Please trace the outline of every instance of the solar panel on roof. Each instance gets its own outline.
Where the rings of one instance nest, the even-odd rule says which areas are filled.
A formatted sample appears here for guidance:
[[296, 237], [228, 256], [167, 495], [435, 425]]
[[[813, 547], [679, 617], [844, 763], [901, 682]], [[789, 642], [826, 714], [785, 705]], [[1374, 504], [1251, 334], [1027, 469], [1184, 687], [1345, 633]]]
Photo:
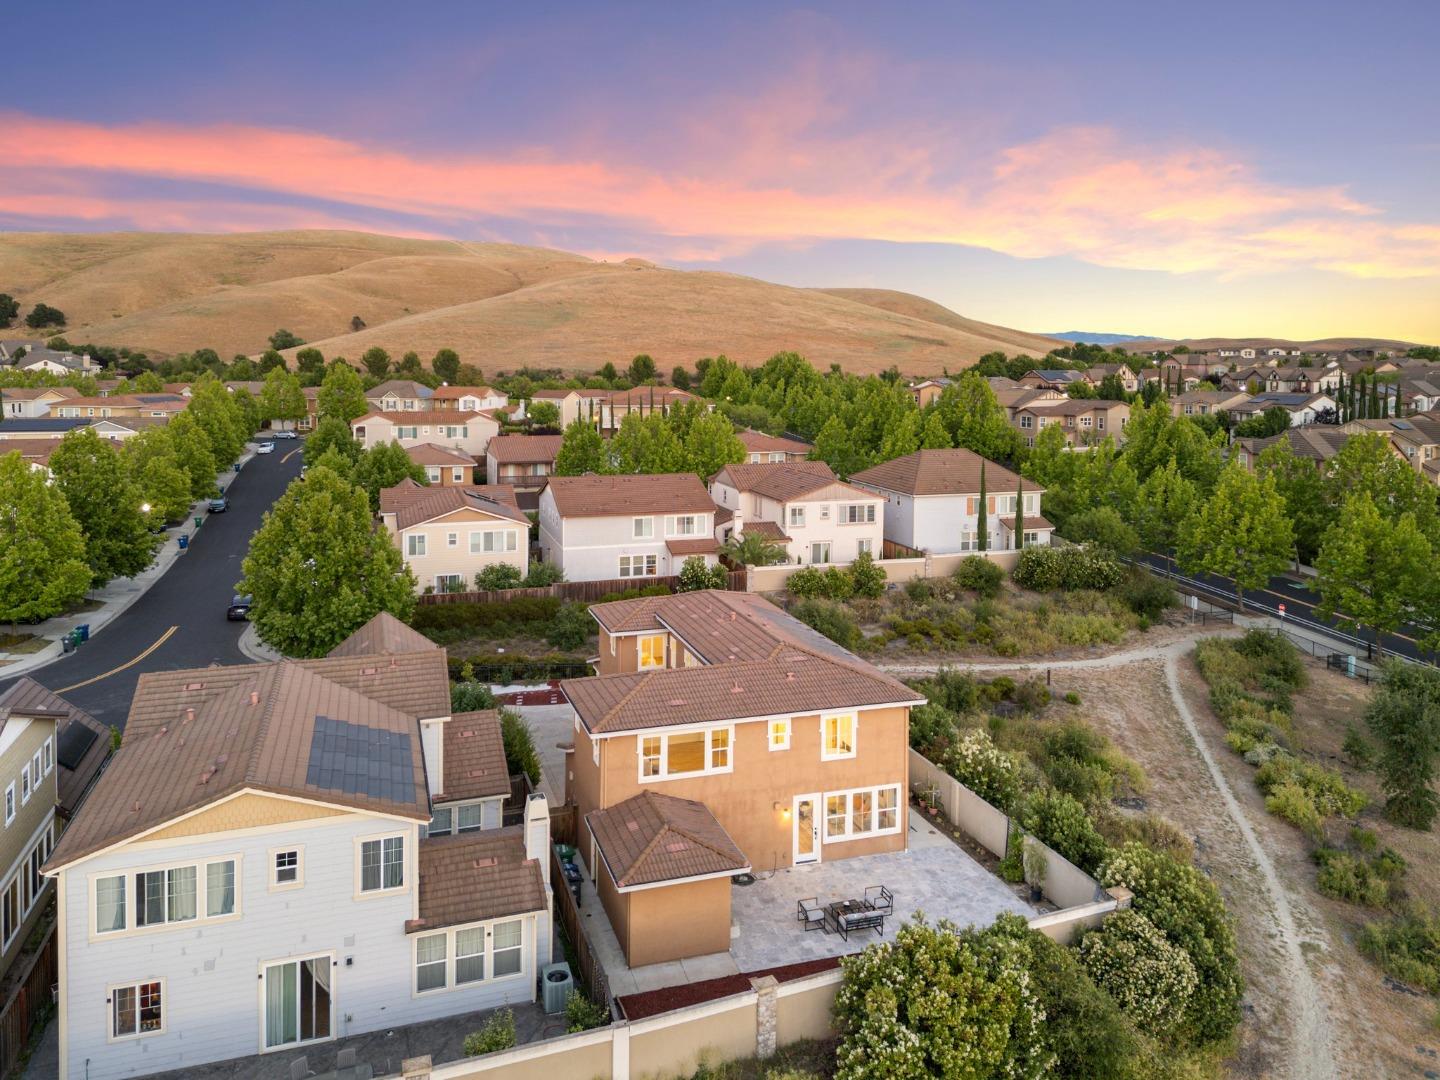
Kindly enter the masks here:
[[1404, 430], [1409, 430], [1413, 429], [1413, 425], [1406, 421], [1397, 419], [1392, 421], [1392, 426], [1397, 429]]
[[57, 757], [61, 767], [74, 771], [78, 768], [85, 755], [98, 737], [98, 733], [86, 724], [79, 722], [71, 722], [63, 727], [58, 736]]
[[398, 803], [409, 803], [415, 800], [412, 738], [407, 734], [379, 730], [324, 716], [316, 716], [307, 765], [306, 784], [326, 790], [367, 796]]

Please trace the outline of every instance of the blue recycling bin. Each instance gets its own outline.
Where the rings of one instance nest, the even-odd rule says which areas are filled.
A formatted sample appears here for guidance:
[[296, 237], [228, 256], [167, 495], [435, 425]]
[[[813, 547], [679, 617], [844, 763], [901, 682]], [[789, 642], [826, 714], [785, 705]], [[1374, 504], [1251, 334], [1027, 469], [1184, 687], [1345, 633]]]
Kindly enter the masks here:
[[76, 628], [81, 643], [87, 642], [90, 635], [90, 629], [89, 624], [78, 624]]
[[189, 538], [188, 534], [180, 534], [178, 537], [178, 547], [181, 551], [188, 549]]

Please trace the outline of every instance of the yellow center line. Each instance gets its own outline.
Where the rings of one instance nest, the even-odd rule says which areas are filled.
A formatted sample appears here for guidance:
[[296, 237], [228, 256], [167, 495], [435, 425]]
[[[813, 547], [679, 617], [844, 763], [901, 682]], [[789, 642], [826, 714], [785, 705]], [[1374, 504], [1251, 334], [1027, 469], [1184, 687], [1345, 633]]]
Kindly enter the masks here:
[[292, 458], [296, 453], [300, 453], [304, 447], [296, 447], [282, 457], [281, 464], [283, 464]]
[[112, 676], [139, 663], [159, 648], [178, 630], [178, 626], [172, 626], [151, 645], [142, 652], [127, 662], [108, 671], [78, 683], [60, 689], [53, 692], [63, 694], [87, 686]]

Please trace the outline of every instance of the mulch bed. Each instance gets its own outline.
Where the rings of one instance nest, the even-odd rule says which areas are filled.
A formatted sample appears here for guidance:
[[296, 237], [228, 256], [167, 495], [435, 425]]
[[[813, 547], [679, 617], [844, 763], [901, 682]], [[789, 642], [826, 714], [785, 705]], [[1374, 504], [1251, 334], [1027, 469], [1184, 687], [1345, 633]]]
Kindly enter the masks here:
[[623, 1017], [631, 1022], [674, 1010], [751, 990], [750, 979], [770, 975], [783, 983], [839, 967], [840, 957], [830, 957], [787, 965], [617, 997], [616, 1001]]

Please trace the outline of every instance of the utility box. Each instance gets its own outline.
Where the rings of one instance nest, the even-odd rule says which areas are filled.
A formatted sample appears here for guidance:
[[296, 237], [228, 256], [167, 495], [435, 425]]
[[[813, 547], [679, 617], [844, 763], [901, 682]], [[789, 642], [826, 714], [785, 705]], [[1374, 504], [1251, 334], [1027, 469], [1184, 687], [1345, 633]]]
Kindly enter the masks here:
[[573, 979], [568, 964], [563, 962], [547, 965], [541, 970], [543, 1005], [545, 1012], [552, 1015], [565, 1012], [567, 999], [574, 988]]

